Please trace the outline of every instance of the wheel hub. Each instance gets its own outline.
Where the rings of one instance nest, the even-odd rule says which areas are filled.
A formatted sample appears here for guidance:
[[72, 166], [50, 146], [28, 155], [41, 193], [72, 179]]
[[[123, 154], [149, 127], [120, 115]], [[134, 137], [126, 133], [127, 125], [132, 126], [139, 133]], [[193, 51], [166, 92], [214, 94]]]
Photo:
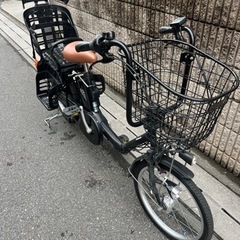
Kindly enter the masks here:
[[165, 195], [167, 196], [164, 196], [163, 201], [163, 206], [167, 214], [171, 213], [173, 208], [175, 204], [175, 200], [174, 200], [169, 196]]

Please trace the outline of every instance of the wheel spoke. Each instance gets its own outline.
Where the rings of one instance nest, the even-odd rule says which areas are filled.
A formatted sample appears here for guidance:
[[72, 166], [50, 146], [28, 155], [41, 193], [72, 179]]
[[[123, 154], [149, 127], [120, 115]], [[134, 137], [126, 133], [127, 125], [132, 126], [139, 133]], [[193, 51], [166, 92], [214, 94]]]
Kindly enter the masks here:
[[[187, 225], [183, 222], [178, 219], [175, 214], [173, 210], [172, 213], [174, 216], [174, 218], [178, 226], [179, 232], [182, 232], [183, 230], [183, 226], [188, 228], [189, 230], [189, 226]], [[184, 233], [182, 234], [185, 234], [185, 230]]]
[[[195, 235], [193, 234], [193, 230], [194, 230], [190, 224], [190, 222], [193, 223], [193, 221], [191, 221], [187, 220], [190, 218], [191, 219], [192, 217], [192, 220], [194, 220], [193, 217], [189, 215], [183, 210], [181, 205], [180, 204], [179, 202], [179, 206], [181, 209], [181, 211], [178, 210], [174, 208], [174, 210], [180, 214], [181, 218], [183, 218], [184, 221], [182, 221], [178, 219], [178, 220], [182, 226], [183, 226], [189, 230], [191, 231], [192, 235], [193, 236], [197, 236], [197, 231], [195, 231]], [[174, 215], [176, 216], [174, 212], [173, 210]], [[188, 216], [189, 218], [186, 217]]]

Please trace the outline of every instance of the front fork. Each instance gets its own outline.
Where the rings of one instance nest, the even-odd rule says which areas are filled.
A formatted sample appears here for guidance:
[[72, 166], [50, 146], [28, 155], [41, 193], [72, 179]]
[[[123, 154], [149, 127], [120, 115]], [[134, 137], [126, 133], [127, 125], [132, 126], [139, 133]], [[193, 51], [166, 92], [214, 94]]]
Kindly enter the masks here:
[[[158, 154], [153, 150], [149, 150], [147, 154], [141, 158], [136, 159], [130, 168], [130, 173], [134, 167], [144, 159], [148, 162], [149, 180], [150, 188], [150, 192], [155, 198], [158, 204], [163, 207], [166, 211], [170, 210], [174, 203], [177, 198], [178, 198], [181, 191], [180, 187], [169, 179], [169, 175], [173, 169], [175, 176], [180, 178], [193, 179], [194, 175], [191, 170], [184, 165], [179, 162], [174, 160], [174, 157], [172, 158], [163, 153]], [[168, 193], [166, 196], [166, 194], [161, 196], [159, 189], [157, 186], [158, 184], [166, 189]], [[190, 155], [186, 153], [186, 154], [183, 153], [181, 158], [187, 162]], [[159, 181], [158, 174], [162, 179]]]
[[149, 151], [148, 154], [148, 160], [147, 160], [149, 164], [148, 163], [149, 179], [150, 189], [150, 193], [155, 196], [158, 203], [159, 204], [161, 205], [161, 201], [160, 197], [159, 192], [156, 185], [157, 181], [157, 177], [155, 176], [154, 169], [155, 162], [154, 157], [155, 159], [155, 155], [154, 151]]
[[[155, 198], [159, 206], [161, 206], [166, 212], [170, 213], [173, 206], [181, 191], [176, 184], [172, 182], [168, 179], [169, 175], [170, 174], [166, 174], [166, 176], [164, 176], [163, 180], [160, 181], [156, 175], [159, 174], [159, 168], [153, 165], [155, 164], [151, 163], [150, 163], [148, 167], [149, 171], [149, 176], [150, 192]], [[160, 195], [160, 190], [162, 188], [166, 189], [168, 194], [164, 194]], [[160, 184], [160, 189], [157, 186], [157, 184]]]

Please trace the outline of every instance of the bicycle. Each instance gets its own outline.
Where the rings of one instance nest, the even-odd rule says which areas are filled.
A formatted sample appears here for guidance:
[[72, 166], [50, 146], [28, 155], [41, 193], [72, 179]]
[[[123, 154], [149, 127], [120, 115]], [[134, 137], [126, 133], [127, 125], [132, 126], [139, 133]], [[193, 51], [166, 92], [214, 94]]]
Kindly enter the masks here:
[[[213, 232], [213, 218], [209, 207], [199, 188], [192, 182], [193, 174], [190, 170], [170, 156], [177, 153], [187, 164], [193, 164], [195, 160], [194, 156], [186, 150], [202, 141], [211, 133], [218, 118], [232, 91], [238, 87], [239, 79], [229, 68], [198, 49], [194, 46], [195, 40], [194, 35], [191, 29], [182, 25], [187, 21], [185, 17], [177, 19], [167, 27], [160, 28], [160, 34], [174, 33], [176, 39], [153, 39], [127, 46], [116, 39], [113, 33], [105, 33], [98, 36], [90, 43], [80, 43], [75, 46], [77, 52], [92, 50], [102, 55], [102, 60], [92, 64], [90, 68], [99, 62], [107, 63], [117, 59], [108, 52], [113, 47], [119, 47], [120, 55], [124, 61], [124, 66], [126, 82], [127, 120], [130, 125], [136, 127], [143, 125], [147, 132], [130, 141], [121, 142], [121, 138], [117, 138], [104, 120], [98, 117], [94, 124], [107, 139], [111, 141], [114, 147], [121, 152], [127, 152], [140, 145], [148, 143], [148, 151], [143, 155], [135, 160], [129, 171], [134, 180], [134, 184], [137, 195], [143, 208], [149, 217], [157, 227], [170, 237], [174, 239], [211, 239]], [[181, 32], [187, 33], [190, 43], [185, 42]], [[96, 113], [100, 112], [99, 108], [91, 110]], [[66, 60], [75, 60], [70, 58]]]
[[[27, 11], [35, 11], [29, 19], [33, 21], [41, 16], [38, 27], [27, 20], [33, 45], [41, 56], [37, 66], [36, 86], [39, 99], [48, 110], [59, 109], [61, 113], [47, 119], [46, 123], [50, 126], [50, 121], [61, 114], [70, 122], [77, 122], [87, 138], [94, 144], [101, 144], [104, 138], [111, 142], [114, 148], [121, 153], [127, 153], [139, 147], [147, 150], [135, 160], [129, 169], [129, 173], [133, 178], [137, 196], [144, 210], [153, 223], [168, 236], [173, 239], [199, 239], [210, 240], [213, 234], [213, 220], [210, 208], [200, 190], [193, 181], [194, 174], [187, 168], [186, 164], [194, 164], [196, 158], [188, 150], [203, 140], [211, 133], [218, 118], [231, 93], [239, 86], [239, 80], [235, 73], [225, 65], [198, 49], [194, 45], [194, 35], [191, 29], [184, 26], [186, 18], [178, 18], [167, 27], [160, 28], [160, 34], [174, 34], [174, 39], [152, 39], [142, 42], [127, 45], [115, 38], [114, 32], [109, 32], [98, 35], [90, 42], [83, 42], [75, 32], [70, 36], [66, 36], [47, 43], [49, 48], [40, 48], [36, 36], [36, 31], [40, 28], [49, 28], [42, 15], [35, 14], [41, 9], [46, 9], [42, 12], [48, 15], [48, 20], [54, 17], [51, 13], [51, 9], [57, 8], [50, 5], [35, 8]], [[121, 61], [125, 78], [126, 102], [126, 117], [129, 125], [135, 127], [143, 126], [146, 131], [130, 141], [126, 135], [119, 136], [112, 130], [101, 110], [100, 97], [105, 90], [105, 80], [103, 76], [92, 71], [97, 64], [107, 64], [117, 60]], [[69, 13], [61, 10], [64, 14], [63, 24], [75, 29]], [[176, 154], [185, 161], [185, 166], [174, 158]], [[184, 40], [182, 33], [186, 33], [190, 40], [190, 44]], [[117, 55], [109, 51], [115, 47], [119, 50]], [[102, 58], [98, 61], [96, 53]], [[45, 37], [42, 30], [40, 36]]]

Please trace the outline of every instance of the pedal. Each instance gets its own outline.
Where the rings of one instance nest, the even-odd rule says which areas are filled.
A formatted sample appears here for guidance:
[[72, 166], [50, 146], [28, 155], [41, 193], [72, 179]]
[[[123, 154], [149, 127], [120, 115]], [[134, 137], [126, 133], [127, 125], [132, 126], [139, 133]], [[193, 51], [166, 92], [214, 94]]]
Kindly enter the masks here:
[[80, 112], [78, 106], [77, 105], [74, 105], [64, 108], [62, 112], [67, 116], [69, 117], [75, 115], [75, 114]]
[[78, 120], [80, 111], [78, 106], [76, 105], [72, 105], [68, 107], [64, 107], [64, 106], [61, 101], [58, 101], [58, 104], [63, 116], [70, 122], [76, 122]]
[[122, 143], [127, 143], [129, 140], [129, 138], [125, 135], [120, 135], [119, 138]]

